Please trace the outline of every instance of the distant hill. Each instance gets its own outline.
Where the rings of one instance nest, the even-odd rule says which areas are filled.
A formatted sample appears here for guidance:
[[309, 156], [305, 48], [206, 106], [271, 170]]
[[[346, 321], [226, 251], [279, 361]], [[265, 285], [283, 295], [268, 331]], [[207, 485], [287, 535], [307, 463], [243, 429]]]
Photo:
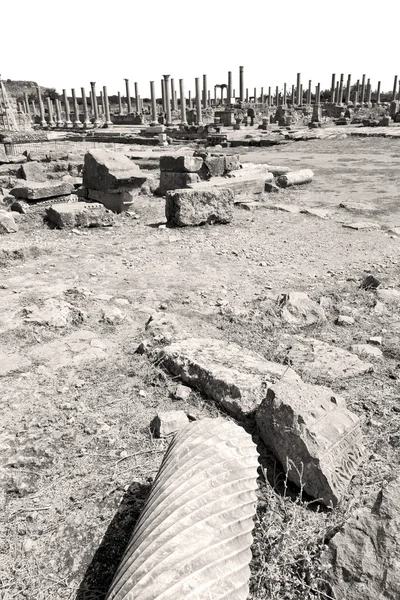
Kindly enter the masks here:
[[[30, 99], [36, 99], [37, 94], [36, 90], [37, 86], [37, 83], [33, 81], [17, 81], [8, 79], [3, 81], [10, 100], [21, 101], [25, 93], [27, 93]], [[58, 94], [54, 88], [49, 88], [41, 85], [41, 89], [43, 97], [50, 95], [53, 99], [58, 98]]]

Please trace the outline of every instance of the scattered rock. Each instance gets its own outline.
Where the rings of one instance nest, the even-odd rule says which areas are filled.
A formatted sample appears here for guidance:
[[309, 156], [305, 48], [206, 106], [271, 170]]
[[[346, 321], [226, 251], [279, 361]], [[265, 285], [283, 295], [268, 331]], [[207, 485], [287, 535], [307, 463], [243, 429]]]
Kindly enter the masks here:
[[371, 275], [365, 277], [362, 282], [360, 286], [360, 288], [367, 290], [371, 289], [375, 289], [378, 288], [381, 283], [378, 279]]
[[318, 218], [325, 219], [327, 219], [330, 215], [331, 214], [329, 210], [325, 209], [317, 208], [307, 208], [305, 207], [300, 210], [301, 214], [306, 214], [310, 216], [314, 216]]
[[350, 326], [354, 324], [355, 322], [354, 318], [350, 316], [344, 315], [339, 315], [335, 321], [337, 325], [344, 326]]
[[305, 374], [316, 378], [321, 377], [330, 381], [361, 375], [372, 371], [373, 367], [371, 363], [361, 361], [356, 355], [337, 347], [328, 344], [319, 340], [307, 338], [293, 343], [288, 355], [291, 364], [295, 369], [300, 367]]
[[53, 205], [46, 209], [47, 218], [52, 223], [58, 227], [71, 229], [77, 227], [106, 227], [114, 225], [114, 217], [112, 212], [107, 209], [101, 204], [97, 203], [75, 202], [69, 203], [61, 203]]
[[174, 410], [172, 411], [159, 412], [152, 422], [150, 426], [153, 433], [156, 438], [166, 437], [176, 432], [184, 427], [189, 423], [189, 419], [183, 410]]
[[43, 306], [40, 307], [35, 305], [26, 307], [24, 308], [25, 318], [25, 322], [33, 323], [44, 326], [61, 327], [65, 327], [73, 323], [82, 321], [83, 317], [83, 313], [67, 302], [54, 298], [50, 298], [44, 301]]
[[400, 290], [392, 289], [378, 289], [376, 294], [378, 299], [384, 302], [389, 302], [400, 303]]
[[39, 200], [49, 198], [70, 195], [74, 190], [74, 186], [67, 182], [52, 182], [48, 181], [44, 183], [38, 182], [27, 181], [23, 183], [20, 180], [14, 188], [10, 190], [10, 194], [19, 199], [30, 200]]
[[166, 197], [166, 207], [165, 212], [168, 223], [174, 226], [183, 226], [202, 225], [208, 223], [229, 223], [233, 218], [234, 196], [233, 192], [228, 189], [217, 189], [209, 191], [183, 190], [168, 191]]
[[23, 370], [27, 368], [31, 365], [31, 362], [27, 357], [16, 354], [10, 354], [0, 351], [0, 376], [5, 376], [13, 372]]
[[8, 212], [0, 210], [0, 234], [14, 233], [18, 231], [18, 226], [15, 221], [13, 216]]
[[368, 341], [369, 341], [370, 344], [378, 345], [382, 345], [382, 336], [374, 336], [370, 337]]
[[158, 358], [173, 375], [179, 375], [183, 381], [192, 387], [199, 390], [208, 397], [218, 402], [232, 415], [239, 418], [255, 410], [265, 396], [265, 392], [269, 385], [277, 381], [283, 376], [290, 381], [297, 381], [301, 378], [291, 369], [284, 365], [268, 361], [261, 356], [237, 345], [212, 338], [193, 338], [175, 342], [159, 351]]
[[137, 165], [126, 156], [120, 153], [97, 149], [86, 153], [84, 158], [83, 179], [83, 186], [94, 190], [105, 191], [124, 188], [127, 189], [138, 188], [146, 181], [146, 176]]
[[298, 206], [278, 203], [280, 204], [275, 204], [270, 208], [277, 210], [283, 211], [284, 212], [288, 212], [294, 214], [298, 214], [300, 213], [300, 209]]
[[303, 485], [306, 492], [326, 505], [336, 506], [345, 492], [351, 479], [355, 475], [363, 457], [362, 435], [359, 416], [347, 410], [342, 399], [336, 397], [329, 388], [307, 384], [301, 381], [292, 382], [285, 379], [267, 389], [267, 395], [257, 410], [256, 420], [259, 433], [263, 441], [279, 460], [286, 471], [290, 480], [299, 486]]
[[327, 570], [327, 575], [335, 598], [346, 600], [375, 600], [379, 599], [396, 600], [400, 597], [400, 540], [399, 536], [400, 524], [400, 478], [386, 485], [379, 493], [375, 503], [371, 510], [364, 508], [358, 509], [333, 537], [323, 559], [331, 566]]
[[276, 185], [274, 183], [266, 182], [265, 185], [265, 189], [264, 191], [268, 193], [276, 193], [280, 191], [280, 188]]
[[43, 166], [38, 162], [30, 162], [23, 164], [20, 168], [20, 177], [25, 180], [39, 182], [46, 182], [46, 175]]
[[29, 211], [29, 204], [26, 202], [22, 200], [14, 200], [10, 207], [10, 210], [22, 214], [27, 214]]
[[188, 400], [190, 396], [192, 391], [190, 387], [180, 384], [178, 384], [173, 393], [173, 397], [177, 400], [187, 401]]
[[378, 348], [374, 346], [367, 344], [356, 344], [351, 346], [351, 351], [354, 352], [359, 355], [364, 356], [376, 358], [381, 358], [384, 356], [383, 355], [382, 351]]
[[103, 307], [101, 315], [101, 320], [108, 324], [116, 324], [123, 321], [125, 316], [121, 310], [116, 306], [108, 306], [104, 308]]
[[203, 164], [203, 159], [200, 157], [196, 157], [192, 155], [167, 155], [160, 157], [160, 170], [165, 171], [179, 173], [197, 173], [202, 168]]
[[276, 179], [276, 183], [279, 187], [284, 188], [296, 185], [308, 183], [313, 180], [314, 174], [312, 170], [308, 169], [296, 171], [291, 172], [281, 175]]
[[159, 194], [163, 196], [169, 191], [178, 189], [179, 190], [184, 189], [190, 187], [191, 184], [200, 182], [200, 178], [198, 174], [185, 172], [180, 173], [165, 171], [161, 171], [160, 177]]
[[326, 321], [326, 316], [322, 307], [310, 298], [306, 293], [295, 291], [280, 295], [277, 300], [278, 308], [281, 317], [283, 321], [289, 324], [302, 325], [321, 324]]

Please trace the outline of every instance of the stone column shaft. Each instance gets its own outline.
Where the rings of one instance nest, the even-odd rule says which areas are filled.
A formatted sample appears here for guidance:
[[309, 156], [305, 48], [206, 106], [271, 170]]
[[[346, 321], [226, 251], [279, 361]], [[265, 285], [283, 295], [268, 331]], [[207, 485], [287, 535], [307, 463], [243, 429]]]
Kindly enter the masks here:
[[254, 103], [257, 103], [257, 97], [256, 88], [254, 88]]
[[69, 102], [67, 94], [67, 92], [64, 88], [63, 91], [64, 106], [65, 114], [65, 126], [68, 127], [72, 127], [72, 123], [70, 119], [70, 111]]
[[394, 78], [393, 93], [393, 100], [396, 100], [397, 88], [397, 82], [398, 78], [397, 74]]
[[260, 97], [261, 99], [261, 103], [264, 103], [264, 89], [265, 88], [261, 87], [261, 93]]
[[377, 94], [377, 98], [376, 100], [377, 104], [380, 104], [380, 100], [381, 86], [381, 81], [378, 81]]
[[83, 125], [86, 129], [90, 124], [89, 114], [88, 110], [86, 92], [84, 87], [81, 87], [81, 94], [82, 100], [83, 112], [84, 120]]
[[188, 96], [188, 108], [191, 109], [192, 107], [192, 103], [191, 92], [189, 89]]
[[334, 103], [335, 103], [336, 79], [336, 75], [334, 74], [332, 74], [331, 89], [331, 102]]
[[339, 92], [339, 96], [338, 103], [341, 104], [343, 103], [343, 90], [344, 74], [341, 74], [340, 79]]
[[302, 104], [301, 99], [301, 93], [300, 89], [301, 81], [301, 73], [298, 73], [297, 76], [297, 92], [296, 101], [298, 106], [300, 106]]
[[32, 117], [29, 104], [28, 94], [26, 93], [25, 92], [24, 96], [26, 108], [26, 111], [30, 121], [32, 121]]
[[119, 115], [121, 115], [123, 114], [122, 101], [121, 94], [118, 90], [118, 101], [119, 111]]
[[364, 73], [362, 77], [361, 92], [361, 104], [364, 104], [365, 98], [365, 80], [366, 76]]
[[295, 87], [293, 83], [292, 88], [292, 93], [291, 91], [292, 100], [292, 106], [296, 105], [295, 104]]
[[182, 125], [187, 125], [186, 110], [186, 103], [184, 87], [184, 80], [179, 78], [180, 98], [181, 120]]
[[316, 97], [315, 101], [318, 106], [320, 105], [320, 83], [318, 83], [316, 87]]
[[367, 103], [370, 104], [371, 102], [371, 98], [372, 90], [371, 86], [370, 79], [368, 79], [367, 84]]
[[35, 101], [33, 100], [31, 100], [31, 105], [33, 117], [33, 121], [35, 120], [36, 114], [36, 110]]
[[92, 99], [92, 109], [94, 116], [94, 126], [98, 126], [100, 122], [99, 119], [99, 114], [97, 100], [96, 90], [95, 86], [95, 82], [91, 82], [90, 85], [91, 85]]
[[305, 102], [309, 105], [311, 105], [312, 98], [312, 94], [311, 89], [312, 82], [310, 79], [309, 82], [307, 97], [307, 102]]
[[45, 114], [44, 107], [42, 99], [40, 86], [37, 86], [37, 93], [39, 106], [40, 114], [40, 123], [43, 127], [47, 126], [47, 123], [45, 119]]
[[244, 68], [245, 67], [241, 66], [239, 68], [239, 90], [240, 102], [243, 102], [244, 100]]
[[350, 101], [351, 85], [351, 74], [348, 75], [348, 76], [346, 88], [346, 94], [345, 101], [346, 105], [348, 105]]
[[151, 105], [151, 125], [155, 125], [158, 123], [157, 114], [156, 98], [154, 81], [151, 81], [150, 84]]
[[203, 102], [202, 100], [203, 108], [206, 109], [207, 107], [207, 75], [205, 74], [203, 74]]
[[173, 78], [172, 77], [170, 82], [171, 84], [171, 95], [172, 107], [172, 111], [177, 111], [176, 90], [175, 92], [175, 83]]
[[272, 100], [271, 87], [269, 87], [268, 90], [268, 106], [272, 106]]
[[161, 84], [162, 102], [163, 112], [166, 113], [166, 105], [165, 88], [165, 84], [164, 79], [161, 80]]
[[230, 71], [228, 71], [228, 83], [227, 100], [227, 104], [229, 107], [231, 103], [232, 93], [232, 72]]
[[140, 98], [138, 88], [138, 83], [136, 82], [134, 82], [135, 96], [135, 102], [136, 112], [139, 113], [140, 111]]
[[130, 92], [129, 79], [125, 79], [126, 91], [127, 103], [127, 107], [128, 113], [129, 115], [132, 111], [131, 99]]
[[110, 108], [109, 104], [107, 87], [103, 85], [103, 99], [105, 112], [106, 120], [106, 124], [107, 126], [111, 126], [112, 124], [110, 116]]
[[287, 85], [288, 84], [284, 83], [283, 94], [283, 106], [286, 106], [287, 104]]
[[58, 98], [55, 102], [56, 113], [57, 123], [57, 127], [63, 127], [64, 123], [63, 124], [62, 114], [61, 103], [59, 99]]
[[47, 101], [48, 117], [48, 124], [50, 127], [54, 127], [55, 125], [55, 123], [53, 117], [53, 106], [52, 101], [50, 97], [47, 97]]
[[279, 105], [279, 87], [277, 86], [276, 85], [275, 101], [277, 108]]
[[76, 127], [80, 127], [81, 123], [79, 117], [79, 110], [75, 89], [71, 89], [72, 98], [73, 98], [74, 118], [74, 126]]
[[165, 96], [166, 112], [166, 116], [167, 126], [168, 126], [172, 125], [171, 114], [171, 105], [169, 91], [169, 81], [170, 75], [164, 75], [164, 90]]
[[202, 125], [201, 101], [200, 78], [195, 78], [196, 103], [196, 117], [197, 123], [198, 125]]
[[250, 102], [249, 101], [249, 95], [248, 88], [246, 88], [246, 103]]

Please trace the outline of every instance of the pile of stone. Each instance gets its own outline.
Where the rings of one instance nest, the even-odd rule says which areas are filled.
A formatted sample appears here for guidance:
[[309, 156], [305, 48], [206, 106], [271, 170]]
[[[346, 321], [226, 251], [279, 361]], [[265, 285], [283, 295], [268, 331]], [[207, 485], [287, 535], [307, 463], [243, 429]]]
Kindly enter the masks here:
[[115, 213], [120, 213], [129, 210], [133, 203], [135, 195], [139, 192], [141, 186], [146, 182], [147, 176], [141, 171], [140, 167], [133, 162], [125, 155], [104, 150], [93, 150], [85, 153], [83, 172], [83, 186], [77, 190], [78, 195], [83, 199], [100, 203]]

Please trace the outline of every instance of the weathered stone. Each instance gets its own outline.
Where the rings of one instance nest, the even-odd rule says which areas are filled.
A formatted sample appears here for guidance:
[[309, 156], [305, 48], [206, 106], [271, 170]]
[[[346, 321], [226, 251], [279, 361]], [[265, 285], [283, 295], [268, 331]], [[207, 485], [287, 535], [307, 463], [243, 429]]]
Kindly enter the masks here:
[[18, 226], [15, 221], [12, 215], [8, 212], [0, 210], [0, 234], [14, 233], [18, 231]]
[[373, 367], [371, 363], [361, 361], [356, 355], [337, 347], [328, 344], [319, 340], [308, 338], [292, 343], [288, 356], [290, 362], [295, 369], [300, 367], [304, 374], [317, 378], [321, 377], [329, 381], [356, 376], [372, 371]]
[[0, 165], [3, 164], [14, 164], [18, 165], [21, 164], [26, 163], [27, 159], [27, 157], [23, 155], [2, 155], [2, 159], [0, 156]]
[[379, 493], [375, 503], [371, 510], [364, 508], [359, 508], [331, 539], [328, 549], [324, 556], [324, 562], [328, 563], [331, 568], [327, 568], [327, 577], [330, 584], [335, 598], [346, 600], [376, 600], [380, 599], [391, 600], [398, 600], [400, 596], [400, 540], [399, 536], [400, 524], [400, 479], [398, 478], [387, 484]]
[[42, 165], [38, 162], [30, 162], [21, 166], [20, 169], [19, 175], [22, 179], [30, 181], [41, 182], [46, 182], [46, 175]]
[[257, 427], [261, 438], [282, 464], [290, 480], [299, 486], [303, 485], [306, 492], [326, 505], [336, 506], [345, 492], [351, 479], [355, 475], [363, 457], [362, 437], [360, 419], [346, 408], [343, 400], [335, 396], [329, 388], [307, 384], [301, 381], [295, 382], [287, 381], [286, 377], [278, 383], [271, 386], [268, 390], [265, 398], [257, 409], [256, 416]]
[[314, 176], [313, 170], [308, 169], [298, 171], [290, 172], [279, 176], [276, 181], [278, 186], [284, 188], [295, 185], [303, 184], [311, 182]]
[[74, 190], [74, 186], [66, 182], [44, 182], [46, 183], [38, 182], [33, 182], [27, 181], [23, 183], [20, 180], [15, 187], [10, 192], [10, 194], [19, 199], [30, 200], [39, 200], [49, 198], [70, 195]]
[[212, 177], [220, 177], [224, 175], [225, 171], [225, 156], [208, 156], [204, 161], [202, 168], [200, 172], [200, 177], [203, 179], [208, 179]]
[[306, 293], [293, 291], [279, 296], [277, 300], [279, 313], [283, 321], [289, 324], [302, 325], [320, 324], [326, 322], [326, 316], [322, 307], [310, 298]]
[[378, 289], [377, 292], [377, 296], [381, 301], [386, 302], [400, 303], [400, 290], [394, 289]]
[[351, 351], [354, 352], [359, 355], [364, 356], [376, 358], [380, 358], [384, 357], [382, 351], [378, 348], [369, 344], [356, 344], [351, 346]]
[[268, 170], [276, 177], [287, 174], [287, 173], [291, 172], [291, 168], [284, 166], [272, 165], [268, 165]]
[[146, 181], [146, 176], [135, 163], [134, 163], [126, 156], [119, 153], [102, 150], [91, 150], [85, 154], [84, 160], [83, 177], [83, 185], [91, 189], [105, 191], [124, 188], [129, 189], [140, 187]]
[[188, 400], [192, 392], [191, 388], [187, 386], [182, 384], [178, 384], [175, 389], [173, 393], [173, 397], [177, 400], [181, 400], [184, 401]]
[[267, 387], [278, 380], [284, 375], [288, 381], [300, 381], [300, 377], [289, 367], [281, 364], [268, 361], [258, 354], [234, 344], [211, 338], [192, 338], [177, 342], [165, 347], [159, 352], [158, 357], [166, 368], [174, 375], [178, 375], [186, 383], [222, 405], [228, 413], [236, 417], [241, 417], [254, 411], [264, 398]]
[[10, 210], [22, 214], [27, 214], [29, 211], [29, 204], [26, 202], [22, 200], [18, 200], [12, 199], [14, 200], [10, 207]]
[[31, 365], [31, 361], [24, 356], [13, 354], [5, 353], [0, 350], [0, 377], [5, 376], [13, 372], [23, 370]]
[[20, 172], [20, 166], [18, 165], [10, 164], [12, 165], [6, 164], [2, 164], [4, 165], [0, 165], [0, 176], [13, 176], [17, 177], [19, 172]]
[[368, 275], [370, 276], [365, 277], [362, 282], [360, 286], [360, 288], [367, 290], [373, 289], [377, 289], [381, 283], [382, 282], [375, 277], [371, 275]]
[[108, 324], [113, 325], [122, 322], [125, 318], [125, 316], [121, 309], [116, 306], [107, 306], [102, 309], [101, 320]]
[[314, 216], [318, 218], [325, 219], [331, 214], [329, 210], [321, 208], [305, 207], [300, 210], [300, 213], [309, 215], [310, 216]]
[[357, 230], [374, 230], [381, 229], [381, 227], [378, 223], [372, 222], [363, 221], [363, 222], [359, 221], [361, 222], [356, 222], [345, 224], [343, 224], [343, 227], [352, 229]]
[[223, 158], [225, 159], [225, 172], [230, 173], [228, 172], [235, 171], [241, 169], [241, 165], [239, 155], [227, 155]]
[[170, 155], [160, 156], [160, 170], [165, 171], [179, 173], [197, 173], [202, 167], [203, 163], [203, 159], [200, 157], [196, 157], [192, 155], [182, 155], [178, 156]]
[[83, 317], [82, 313], [69, 303], [55, 298], [46, 299], [41, 307], [34, 305], [24, 308], [25, 318], [25, 322], [34, 323], [38, 325], [44, 325], [56, 327], [65, 327], [72, 324], [74, 322], [80, 322]]
[[300, 213], [300, 209], [298, 206], [294, 205], [285, 204], [279, 203], [280, 204], [275, 204], [270, 208], [272, 209], [290, 213], [293, 214], [298, 214]]
[[113, 225], [114, 218], [111, 212], [102, 205], [97, 203], [73, 202], [69, 203], [61, 203], [53, 205], [46, 209], [47, 217], [50, 222], [61, 228], [90, 227], [101, 227]]
[[151, 423], [151, 428], [156, 438], [166, 437], [176, 432], [184, 427], [189, 423], [189, 419], [183, 410], [173, 410], [169, 411], [159, 412]]
[[336, 320], [336, 324], [342, 326], [350, 326], [354, 324], [355, 322], [354, 318], [350, 316], [344, 315], [339, 315]]
[[280, 188], [274, 184], [269, 182], [266, 182], [265, 185], [265, 192], [272, 193], [276, 193], [280, 191]]
[[183, 189], [188, 187], [192, 184], [200, 181], [200, 176], [196, 173], [182, 172], [182, 173], [163, 171], [161, 171], [160, 176], [160, 183], [159, 192], [161, 195], [165, 195], [167, 191], [172, 190], [179, 189]]
[[134, 201], [136, 191], [126, 190], [118, 190], [105, 192], [103, 191], [88, 189], [87, 192], [87, 198], [101, 204], [106, 208], [118, 214], [130, 210]]
[[202, 225], [206, 223], [229, 223], [233, 218], [234, 196], [233, 192], [228, 189], [218, 189], [209, 191], [181, 190], [169, 191], [166, 195], [166, 205], [165, 212], [168, 223], [175, 226], [183, 226]]
[[263, 175], [250, 175], [240, 172], [240, 176], [229, 178], [222, 177], [218, 178], [214, 178], [208, 182], [204, 181], [197, 183], [188, 184], [190, 188], [195, 190], [202, 191], [209, 190], [213, 188], [225, 188], [230, 189], [236, 193], [234, 194], [247, 193], [253, 193], [255, 194], [264, 192], [267, 179], [268, 179], [267, 174]]

